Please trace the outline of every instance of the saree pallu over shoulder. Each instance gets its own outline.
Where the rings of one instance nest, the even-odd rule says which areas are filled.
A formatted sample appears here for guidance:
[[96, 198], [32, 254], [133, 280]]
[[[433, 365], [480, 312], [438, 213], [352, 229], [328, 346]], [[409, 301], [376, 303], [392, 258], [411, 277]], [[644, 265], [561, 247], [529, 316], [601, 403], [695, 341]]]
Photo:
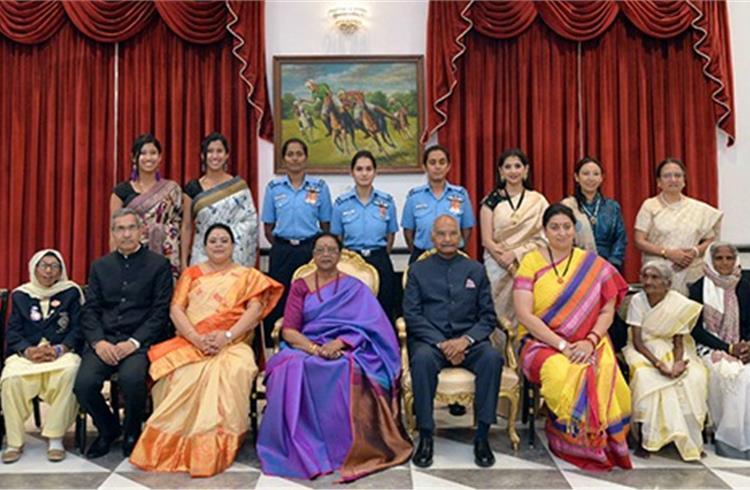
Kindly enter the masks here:
[[[525, 275], [523, 266], [515, 280], [515, 287], [534, 291], [534, 314], [539, 317], [557, 334], [569, 342], [573, 342], [586, 338], [595, 324], [601, 307], [614, 297], [618, 306], [627, 291], [628, 285], [614, 267], [594, 253], [575, 248], [573, 252], [574, 256], [571, 264], [572, 274], [561, 286], [557, 281], [553, 269], [538, 250], [529, 255], [529, 261], [537, 266], [530, 276]], [[555, 354], [557, 350], [527, 335], [524, 339], [522, 350], [524, 374], [537, 383], [540, 367], [549, 356]], [[520, 334], [524, 335], [528, 332], [522, 327]]]
[[[648, 241], [660, 247], [669, 248], [692, 248], [705, 239], [719, 238], [723, 212], [704, 202], [684, 196], [679, 202], [668, 204], [659, 195], [645, 200], [636, 217], [634, 228], [645, 233]], [[688, 294], [687, 286], [703, 276], [702, 257], [696, 257], [687, 268], [675, 272], [671, 288], [683, 294]], [[642, 263], [661, 258], [660, 256], [642, 253]]]
[[255, 264], [258, 235], [258, 223], [257, 214], [251, 191], [246, 182], [237, 175], [229, 180], [210, 189], [197, 194], [192, 202], [191, 209], [195, 230], [191, 252], [191, 265], [205, 261], [206, 257], [203, 247], [203, 236], [210, 226], [216, 223], [223, 223], [231, 227], [235, 240], [233, 258], [236, 263], [249, 267]]
[[182, 191], [179, 185], [173, 181], [166, 179], [160, 179], [148, 191], [135, 197], [128, 206], [136, 211], [142, 218], [146, 226], [146, 230], [141, 241], [152, 251], [158, 253], [169, 259], [173, 274], [176, 278], [179, 274], [180, 260], [179, 254], [180, 250], [179, 241], [182, 218]]
[[[197, 266], [192, 266], [184, 271], [177, 284], [173, 298], [173, 304], [182, 304], [187, 306], [186, 313], [198, 334], [229, 330], [243, 314], [249, 302], [255, 300], [261, 302], [263, 309], [261, 319], [268, 315], [279, 300], [283, 291], [283, 286], [255, 269], [238, 266], [223, 272], [206, 274]], [[182, 366], [205, 359], [205, 355], [181, 335], [152, 346], [149, 350], [148, 355], [151, 362], [149, 372], [153, 380], [160, 379]], [[252, 340], [253, 331], [243, 340]]]
[[[240, 339], [224, 347], [215, 356], [205, 356], [181, 336], [156, 345], [149, 349], [150, 373], [156, 382], [152, 390], [155, 408], [129, 460], [141, 469], [153, 471], [188, 472], [193, 476], [205, 477], [220, 473], [232, 464], [248, 430], [250, 388], [258, 370], [252, 349]], [[269, 313], [281, 296], [282, 286], [255, 270], [238, 266], [222, 272], [204, 274], [198, 265], [185, 270], [178, 283], [172, 303], [187, 306], [186, 315], [199, 333], [228, 330], [236, 322], [250, 301], [260, 301], [263, 306], [262, 317]]]
[[319, 290], [319, 294], [309, 294], [304, 301], [302, 333], [310, 340], [320, 344], [338, 338], [348, 345], [343, 357], [335, 360], [327, 360], [287, 347], [271, 358], [266, 368], [267, 408], [261, 424], [257, 448], [263, 470], [265, 474], [309, 479], [338, 470], [342, 481], [351, 481], [366, 475], [407, 461], [411, 453], [411, 447], [400, 420], [398, 391], [400, 375], [400, 361], [398, 345], [392, 326], [369, 289], [357, 279], [348, 276], [343, 278], [337, 288], [330, 283]]
[[[590, 364], [574, 364], [562, 353], [527, 334], [522, 339], [521, 360], [524, 373], [530, 380], [541, 385], [541, 392], [550, 410], [546, 428], [550, 449], [558, 456], [584, 469], [597, 470], [608, 470], [614, 467], [631, 468], [626, 440], [630, 419], [630, 393], [616, 362], [611, 342], [606, 335], [596, 347]], [[603, 306], [613, 299], [619, 303], [627, 291], [627, 284], [613, 266], [592, 252], [574, 249], [571, 265], [573, 272], [560, 284], [550, 265], [538, 251], [530, 253], [520, 266], [515, 287], [532, 291], [534, 296], [533, 313], [561, 337], [572, 343], [585, 338], [595, 325]]]
[[630, 302], [635, 304], [637, 311], [628, 313], [628, 323], [641, 328], [643, 343], [655, 357], [669, 366], [674, 362], [673, 337], [681, 334], [683, 341], [683, 355], [688, 361], [686, 372], [678, 378], [666, 377], [644, 356], [634, 348], [631, 334], [623, 353], [630, 368], [633, 399], [634, 421], [641, 424], [642, 446], [649, 451], [655, 451], [673, 442], [684, 460], [699, 460], [703, 446], [702, 431], [707, 412], [708, 373], [697, 354], [694, 342], [690, 333], [698, 318], [702, 306], [675, 291], [670, 291], [659, 303], [651, 308], [644, 293], [640, 293]]

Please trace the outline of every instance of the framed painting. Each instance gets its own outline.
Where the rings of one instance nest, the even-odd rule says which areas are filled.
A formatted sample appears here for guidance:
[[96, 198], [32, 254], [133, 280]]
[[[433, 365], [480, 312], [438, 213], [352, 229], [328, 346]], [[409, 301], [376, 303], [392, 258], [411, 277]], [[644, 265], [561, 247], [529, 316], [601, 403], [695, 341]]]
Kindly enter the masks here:
[[376, 157], [379, 173], [421, 173], [422, 148], [419, 142], [424, 120], [423, 93], [423, 56], [275, 56], [273, 84], [275, 136], [275, 173], [283, 173], [282, 143], [289, 138], [298, 138], [305, 141], [309, 149], [307, 168], [310, 173], [349, 173], [351, 157], [359, 150], [369, 150]]

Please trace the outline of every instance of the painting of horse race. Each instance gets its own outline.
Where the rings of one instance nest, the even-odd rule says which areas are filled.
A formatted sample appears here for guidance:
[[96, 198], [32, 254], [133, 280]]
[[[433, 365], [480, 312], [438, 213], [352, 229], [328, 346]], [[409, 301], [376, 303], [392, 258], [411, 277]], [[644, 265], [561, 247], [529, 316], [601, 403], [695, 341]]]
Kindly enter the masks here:
[[307, 170], [312, 173], [349, 173], [351, 157], [359, 150], [369, 150], [376, 157], [378, 170], [382, 173], [408, 173], [421, 172], [421, 146], [419, 142], [424, 120], [423, 95], [423, 56], [275, 56], [274, 71], [275, 173], [283, 173], [282, 143], [289, 138], [299, 138], [307, 144], [309, 151]]

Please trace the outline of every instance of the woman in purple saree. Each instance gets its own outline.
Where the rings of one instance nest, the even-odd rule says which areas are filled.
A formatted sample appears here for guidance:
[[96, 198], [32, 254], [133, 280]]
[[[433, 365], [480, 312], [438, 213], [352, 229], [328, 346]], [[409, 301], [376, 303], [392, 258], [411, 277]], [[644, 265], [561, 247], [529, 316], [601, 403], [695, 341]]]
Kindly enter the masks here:
[[315, 272], [292, 283], [285, 310], [282, 334], [284, 340], [283, 349], [272, 357], [265, 367], [267, 404], [260, 428], [257, 450], [264, 473], [279, 476], [311, 479], [338, 470], [342, 481], [352, 481], [373, 472], [406, 462], [410, 456], [412, 447], [401, 423], [399, 414], [398, 391], [401, 366], [399, 350], [393, 328], [370, 289], [358, 279], [339, 272], [337, 268], [341, 247], [337, 237], [324, 232], [314, 241], [313, 255], [317, 268]]

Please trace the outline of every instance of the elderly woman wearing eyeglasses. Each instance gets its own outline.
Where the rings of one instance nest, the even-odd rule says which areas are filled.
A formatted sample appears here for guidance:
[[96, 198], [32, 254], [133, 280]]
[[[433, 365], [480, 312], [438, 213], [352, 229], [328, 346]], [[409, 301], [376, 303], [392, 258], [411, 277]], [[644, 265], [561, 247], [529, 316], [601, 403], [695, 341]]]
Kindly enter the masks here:
[[703, 277], [702, 258], [706, 249], [719, 235], [723, 212], [701, 201], [685, 196], [683, 192], [686, 185], [686, 168], [681, 160], [669, 157], [660, 162], [656, 169], [657, 185], [661, 192], [656, 196], [645, 200], [636, 216], [634, 237], [636, 246], [643, 254], [642, 263], [660, 259], [669, 261], [674, 272], [671, 288], [684, 295], [688, 295], [688, 286]]
[[47, 454], [49, 461], [61, 461], [66, 457], [61, 439], [74, 420], [78, 407], [73, 391], [73, 385], [81, 358], [75, 352], [81, 348], [82, 337], [79, 319], [83, 295], [78, 285], [68, 279], [62, 255], [57, 250], [47, 249], [36, 252], [29, 262], [30, 281], [18, 287], [12, 294], [12, 309], [7, 331], [7, 357], [0, 381], [3, 413], [7, 432], [7, 445], [2, 455], [2, 463], [13, 463], [21, 457], [24, 444], [24, 423], [31, 413], [33, 399], [38, 396], [50, 405], [41, 435], [49, 440]]

